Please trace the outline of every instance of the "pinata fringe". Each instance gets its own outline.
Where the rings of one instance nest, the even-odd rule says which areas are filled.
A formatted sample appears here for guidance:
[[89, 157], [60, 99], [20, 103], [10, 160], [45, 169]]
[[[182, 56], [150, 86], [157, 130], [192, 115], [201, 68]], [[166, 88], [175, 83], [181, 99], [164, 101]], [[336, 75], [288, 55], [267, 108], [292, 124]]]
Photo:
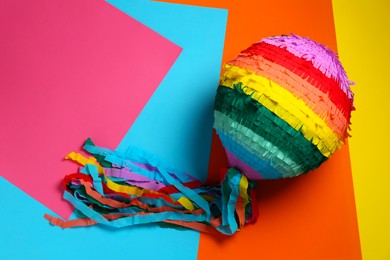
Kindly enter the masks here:
[[157, 158], [137, 148], [130, 148], [125, 153], [95, 146], [89, 138], [83, 148], [93, 156], [87, 158], [78, 153], [73, 152], [66, 156], [66, 159], [72, 160], [83, 166], [80, 171], [72, 174], [66, 175], [63, 181], [64, 193], [64, 199], [68, 201], [75, 207], [78, 218], [69, 220], [54, 217], [48, 214], [44, 216], [52, 225], [64, 228], [95, 225], [99, 224], [117, 228], [150, 223], [163, 223], [172, 227], [178, 226], [208, 233], [221, 233], [227, 235], [232, 235], [246, 224], [253, 223], [257, 220], [257, 208], [255, 202], [254, 181], [249, 181], [247, 177], [234, 168], [222, 170], [221, 185], [207, 186], [185, 173], [171, 167]]
[[[317, 168], [327, 159], [310, 140], [306, 139], [301, 131], [293, 128], [286, 122], [278, 117], [273, 113], [246, 93], [242, 84], [235, 84], [234, 88], [226, 87], [221, 84], [218, 88], [215, 103], [215, 114], [214, 127], [217, 131], [229, 136], [242, 145], [247, 151], [251, 151], [253, 155], [248, 157], [235, 148], [230, 146], [230, 142], [225, 142], [224, 138], [221, 138], [224, 147], [229, 147], [232, 152], [237, 155], [249, 165], [259, 165], [257, 157], [270, 162], [271, 166], [280, 172], [283, 176], [270, 175], [268, 170], [257, 169], [264, 179], [270, 179], [294, 176]], [[254, 134], [249, 136], [247, 129], [250, 129]], [[263, 139], [254, 138], [255, 135]]]

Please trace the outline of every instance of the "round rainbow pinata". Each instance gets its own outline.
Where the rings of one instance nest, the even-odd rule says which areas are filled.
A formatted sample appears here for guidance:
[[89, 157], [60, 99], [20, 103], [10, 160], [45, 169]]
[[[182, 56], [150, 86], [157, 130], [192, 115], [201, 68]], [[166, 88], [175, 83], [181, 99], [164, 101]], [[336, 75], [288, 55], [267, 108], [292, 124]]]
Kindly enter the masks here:
[[354, 108], [353, 103], [353, 94], [350, 89], [351, 82], [347, 78], [346, 74], [336, 55], [326, 47], [307, 38], [292, 35], [266, 38], [254, 44], [225, 65], [225, 71], [221, 78], [215, 101], [215, 121], [214, 126], [226, 151], [230, 166], [238, 169], [250, 179], [275, 179], [296, 176], [317, 168], [338, 149], [348, 135], [347, 131], [350, 123], [351, 112]]

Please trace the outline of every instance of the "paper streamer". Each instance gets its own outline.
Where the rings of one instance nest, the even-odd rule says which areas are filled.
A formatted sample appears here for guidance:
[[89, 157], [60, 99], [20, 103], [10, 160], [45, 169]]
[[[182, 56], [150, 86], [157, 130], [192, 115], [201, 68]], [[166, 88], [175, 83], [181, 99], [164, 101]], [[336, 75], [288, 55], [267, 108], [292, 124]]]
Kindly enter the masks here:
[[210, 233], [219, 232], [226, 235], [232, 235], [243, 226], [256, 220], [256, 207], [252, 200], [255, 183], [248, 180], [246, 176], [233, 168], [224, 170], [224, 176], [220, 185], [211, 187], [205, 186], [200, 182], [180, 171], [172, 168], [151, 155], [135, 148], [130, 148], [124, 153], [95, 146], [89, 138], [83, 148], [94, 156], [88, 157], [72, 152], [66, 158], [74, 161], [84, 167], [79, 172], [65, 176], [63, 181], [64, 193], [64, 198], [74, 205], [80, 218], [71, 220], [65, 220], [45, 214], [45, 218], [49, 220], [51, 224], [65, 228], [101, 224], [117, 228], [148, 223], [164, 223], [172, 227], [180, 226]]

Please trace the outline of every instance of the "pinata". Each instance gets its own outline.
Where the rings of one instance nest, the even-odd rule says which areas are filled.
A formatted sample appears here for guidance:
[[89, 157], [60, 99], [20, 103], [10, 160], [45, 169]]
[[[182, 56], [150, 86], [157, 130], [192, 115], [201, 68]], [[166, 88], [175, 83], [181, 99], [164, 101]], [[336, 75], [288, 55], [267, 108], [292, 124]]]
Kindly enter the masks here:
[[351, 84], [337, 56], [327, 47], [309, 39], [294, 35], [284, 35], [266, 38], [252, 45], [226, 64], [216, 95], [214, 109], [214, 127], [225, 149], [229, 164], [221, 172], [221, 181], [219, 185], [209, 186], [140, 149], [129, 148], [125, 153], [95, 146], [89, 138], [83, 148], [93, 156], [87, 158], [78, 153], [72, 152], [65, 158], [73, 160], [83, 166], [80, 171], [65, 176], [63, 181], [64, 197], [76, 208], [79, 218], [66, 220], [45, 214], [51, 224], [64, 228], [100, 224], [118, 228], [149, 223], [194, 229], [203, 232], [231, 235], [248, 223], [254, 223], [257, 219], [257, 209], [255, 201], [255, 188], [257, 180], [287, 178], [297, 176], [317, 168], [339, 149], [348, 136], [351, 114], [354, 109]]

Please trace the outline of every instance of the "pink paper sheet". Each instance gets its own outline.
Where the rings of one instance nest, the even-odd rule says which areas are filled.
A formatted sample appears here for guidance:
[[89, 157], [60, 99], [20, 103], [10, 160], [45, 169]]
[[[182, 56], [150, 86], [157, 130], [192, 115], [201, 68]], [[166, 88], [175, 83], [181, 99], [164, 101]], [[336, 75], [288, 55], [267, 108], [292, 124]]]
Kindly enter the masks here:
[[17, 186], [63, 217], [67, 217], [72, 212], [65, 202], [61, 202], [60, 182], [64, 174], [73, 172], [76, 167], [70, 163], [63, 161], [64, 156], [76, 147], [80, 147], [88, 136], [102, 146], [116, 147], [181, 52], [181, 48], [159, 35], [102, 0], [67, 0], [62, 1], [40, 0], [35, 1], [21, 0], [5, 0], [0, 3], [0, 146], [0, 174]]

